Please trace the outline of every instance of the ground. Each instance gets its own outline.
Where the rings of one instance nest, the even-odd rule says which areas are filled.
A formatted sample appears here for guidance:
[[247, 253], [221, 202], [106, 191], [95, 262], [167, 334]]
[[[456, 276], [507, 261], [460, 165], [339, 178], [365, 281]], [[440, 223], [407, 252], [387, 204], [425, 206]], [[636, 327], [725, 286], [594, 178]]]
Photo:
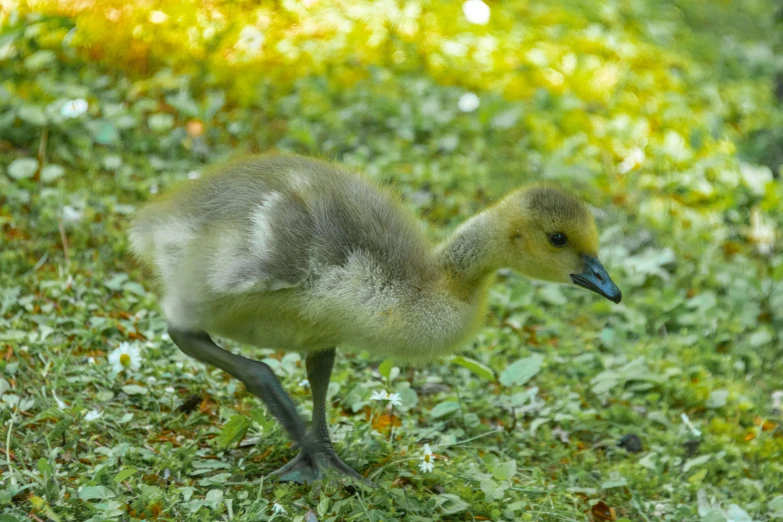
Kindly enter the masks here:
[[[783, 258], [781, 254], [783, 132], [781, 11], [772, 1], [718, 2], [634, 1], [491, 5], [488, 24], [471, 23], [466, 14], [482, 2], [472, 0], [465, 5], [434, 2], [355, 2], [351, 8], [308, 2], [259, 7], [234, 2], [205, 9], [190, 1], [173, 8], [146, 2], [34, 2], [23, 10], [0, 9], [0, 336], [0, 522], [139, 520], [384, 520], [663, 520], [744, 521], [783, 518]], [[339, 354], [331, 388], [330, 426], [344, 460], [380, 486], [370, 491], [331, 479], [310, 488], [263, 478], [298, 452], [261, 406], [236, 380], [185, 358], [168, 339], [153, 279], [129, 255], [126, 231], [132, 214], [144, 201], [234, 155], [270, 150], [305, 153], [340, 160], [396, 187], [436, 240], [510, 188], [529, 180], [552, 179], [582, 194], [595, 207], [601, 231], [602, 259], [625, 296], [619, 306], [579, 289], [537, 283], [503, 272], [490, 294], [491, 314], [477, 338], [452, 358], [422, 367], [407, 367], [361, 354]], [[230, 348], [270, 363], [305, 414], [309, 414], [309, 393], [300, 356], [227, 344]]]

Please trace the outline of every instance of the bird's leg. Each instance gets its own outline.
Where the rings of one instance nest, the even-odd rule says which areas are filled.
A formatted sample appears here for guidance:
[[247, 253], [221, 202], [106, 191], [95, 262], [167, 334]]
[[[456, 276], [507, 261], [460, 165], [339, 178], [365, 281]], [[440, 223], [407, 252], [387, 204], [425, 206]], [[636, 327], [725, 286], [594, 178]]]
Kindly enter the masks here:
[[216, 345], [205, 331], [185, 331], [169, 326], [168, 331], [172, 340], [182, 352], [203, 362], [217, 367], [243, 382], [250, 392], [263, 400], [271, 414], [276, 418], [302, 450], [313, 454], [318, 451], [317, 444], [307, 435], [306, 426], [298, 414], [294, 403], [282, 386], [270, 367], [265, 363], [233, 354]]
[[335, 347], [327, 350], [308, 354], [305, 361], [308, 380], [311, 388], [313, 404], [312, 431], [315, 438], [327, 452], [334, 453], [329, 435], [326, 398], [335, 358]]
[[317, 454], [312, 454], [310, 450], [303, 448], [297, 457], [274, 473], [280, 476], [282, 480], [301, 482], [301, 475], [321, 477], [321, 467], [329, 468], [369, 485], [368, 481], [347, 465], [338, 457], [334, 450], [329, 436], [327, 412], [327, 392], [335, 357], [335, 349], [331, 348], [326, 350], [310, 353], [306, 357], [306, 367], [308, 380], [312, 391], [313, 400], [312, 437], [318, 445]]
[[322, 351], [309, 353], [306, 358], [306, 367], [308, 379], [312, 391], [313, 403], [312, 432], [313, 436], [324, 452], [328, 466], [339, 472], [366, 483], [367, 481], [338, 457], [333, 448], [329, 435], [327, 409], [327, 393], [335, 358], [335, 347]]

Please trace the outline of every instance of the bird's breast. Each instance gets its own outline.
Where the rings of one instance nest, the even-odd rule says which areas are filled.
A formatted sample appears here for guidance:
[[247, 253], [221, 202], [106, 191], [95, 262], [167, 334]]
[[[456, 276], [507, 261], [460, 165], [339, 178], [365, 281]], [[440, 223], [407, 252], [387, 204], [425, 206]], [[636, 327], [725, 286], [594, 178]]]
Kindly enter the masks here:
[[485, 314], [480, 302], [462, 301], [435, 285], [425, 285], [421, 288], [394, 281], [376, 285], [363, 284], [363, 278], [356, 278], [323, 292], [316, 289], [309, 305], [319, 322], [337, 325], [341, 345], [369, 351], [375, 355], [406, 360], [429, 360], [448, 354], [461, 347], [480, 324]]

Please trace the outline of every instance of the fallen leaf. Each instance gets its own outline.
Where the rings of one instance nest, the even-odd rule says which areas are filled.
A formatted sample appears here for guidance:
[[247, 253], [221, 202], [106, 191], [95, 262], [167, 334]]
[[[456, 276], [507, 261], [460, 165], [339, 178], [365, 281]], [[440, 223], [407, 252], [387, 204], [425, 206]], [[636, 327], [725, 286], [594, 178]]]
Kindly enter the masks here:
[[615, 509], [609, 506], [603, 501], [599, 501], [591, 507], [591, 511], [594, 521], [616, 521], [616, 514]]

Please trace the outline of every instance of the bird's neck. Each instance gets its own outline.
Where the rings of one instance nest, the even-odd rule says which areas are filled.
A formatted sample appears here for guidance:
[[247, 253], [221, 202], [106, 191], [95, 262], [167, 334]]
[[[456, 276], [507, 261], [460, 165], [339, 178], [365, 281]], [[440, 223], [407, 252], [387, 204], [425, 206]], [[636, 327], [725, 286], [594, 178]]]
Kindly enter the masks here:
[[449, 238], [438, 246], [437, 250], [438, 262], [450, 283], [452, 291], [464, 299], [471, 299], [478, 292], [485, 291], [497, 270], [504, 265], [497, 257], [498, 249], [495, 243], [495, 227], [491, 223], [491, 212], [483, 212], [474, 216], [457, 228]]

